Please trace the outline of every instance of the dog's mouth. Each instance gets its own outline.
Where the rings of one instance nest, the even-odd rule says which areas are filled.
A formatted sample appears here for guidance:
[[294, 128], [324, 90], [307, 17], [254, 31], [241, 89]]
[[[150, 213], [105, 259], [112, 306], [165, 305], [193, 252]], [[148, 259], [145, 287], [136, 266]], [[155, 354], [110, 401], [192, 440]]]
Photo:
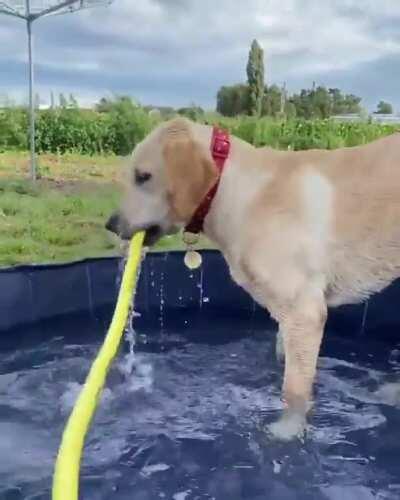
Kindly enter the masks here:
[[109, 231], [116, 234], [122, 241], [129, 241], [135, 233], [142, 230], [145, 231], [144, 246], [151, 246], [161, 238], [164, 234], [162, 226], [158, 224], [152, 224], [147, 226], [134, 228], [135, 229], [130, 228], [128, 222], [122, 217], [117, 213], [112, 215], [106, 223], [105, 228]]
[[145, 231], [144, 245], [147, 246], [151, 246], [153, 245], [161, 238], [162, 234], [162, 230], [160, 226], [158, 225], [150, 225]]

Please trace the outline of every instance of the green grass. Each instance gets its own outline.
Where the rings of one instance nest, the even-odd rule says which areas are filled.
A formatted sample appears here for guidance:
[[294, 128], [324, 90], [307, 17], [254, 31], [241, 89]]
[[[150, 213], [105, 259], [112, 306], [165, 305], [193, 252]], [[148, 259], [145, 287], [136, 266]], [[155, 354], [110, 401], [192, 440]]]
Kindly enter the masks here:
[[80, 258], [111, 255], [117, 252], [116, 242], [104, 228], [104, 221], [117, 204], [118, 194], [114, 187], [109, 185], [99, 185], [94, 189], [82, 191], [63, 187], [40, 183], [33, 189], [28, 182], [1, 180], [0, 185], [0, 266], [27, 263], [57, 262], [73, 260]]
[[76, 154], [60, 155], [40, 155], [39, 162], [41, 178], [35, 187], [28, 181], [20, 179], [27, 179], [29, 162], [27, 153], [19, 152], [7, 152], [0, 155], [0, 266], [6, 266], [25, 263], [41, 263], [64, 262], [89, 257], [115, 255], [118, 251], [118, 243], [104, 228], [104, 222], [112, 211], [117, 206], [119, 193], [115, 182], [120, 171], [121, 161], [114, 156], [102, 157], [83, 157]]
[[[104, 229], [105, 222], [112, 211], [118, 206], [119, 192], [115, 184], [108, 182], [84, 182], [80, 183], [46, 179], [40, 180], [34, 188], [30, 182], [13, 179], [0, 179], [0, 267], [20, 264], [68, 262], [89, 257], [100, 257], [120, 254], [120, 241]], [[163, 238], [153, 250], [175, 250], [184, 248], [180, 235]], [[199, 246], [205, 247], [210, 245], [203, 240]], [[86, 158], [81, 158], [79, 162], [84, 162]]]
[[[62, 182], [77, 182], [82, 183], [103, 182], [118, 182], [124, 163], [124, 159], [113, 155], [97, 156], [80, 155], [76, 153], [68, 153], [63, 155], [51, 154], [43, 154], [39, 155], [38, 168], [41, 179]], [[0, 179], [20, 179], [27, 178], [29, 174], [29, 155], [24, 151], [7, 151], [0, 154]]]

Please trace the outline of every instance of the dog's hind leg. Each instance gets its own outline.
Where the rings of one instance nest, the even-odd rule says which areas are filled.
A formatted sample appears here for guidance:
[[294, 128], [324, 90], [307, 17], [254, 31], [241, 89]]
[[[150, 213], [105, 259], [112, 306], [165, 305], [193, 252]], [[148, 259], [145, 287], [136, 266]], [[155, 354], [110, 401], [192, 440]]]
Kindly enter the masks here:
[[[280, 255], [269, 256], [269, 266], [263, 266], [263, 260], [258, 260], [260, 253], [248, 255], [246, 260], [241, 261], [241, 268], [251, 286], [248, 287], [257, 301], [267, 309], [275, 320], [279, 323], [280, 335], [283, 341], [285, 363], [283, 389], [283, 397], [287, 406], [282, 419], [271, 425], [270, 430], [277, 438], [286, 439], [291, 439], [304, 431], [322, 337], [327, 314], [327, 307], [325, 297], [324, 274], [316, 270], [310, 271], [311, 265], [298, 266], [298, 260], [292, 260]], [[278, 336], [278, 356], [280, 349]]]
[[280, 316], [280, 328], [283, 338], [285, 357], [285, 366], [283, 388], [283, 396], [287, 407], [281, 419], [269, 427], [273, 435], [280, 439], [290, 439], [303, 432], [310, 403], [318, 356], [327, 314], [327, 310], [323, 294], [315, 290], [303, 292], [296, 298], [296, 302]]
[[282, 329], [281, 331], [280, 327], [276, 335], [275, 348], [275, 353], [277, 361], [281, 364], [283, 364], [285, 360], [285, 356], [284, 343]]

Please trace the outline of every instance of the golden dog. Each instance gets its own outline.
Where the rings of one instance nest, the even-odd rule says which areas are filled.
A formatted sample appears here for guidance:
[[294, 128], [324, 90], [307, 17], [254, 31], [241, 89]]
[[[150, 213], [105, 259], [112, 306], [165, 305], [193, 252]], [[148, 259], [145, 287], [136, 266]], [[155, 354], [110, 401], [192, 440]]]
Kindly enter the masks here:
[[[303, 431], [311, 397], [320, 346], [327, 314], [327, 307], [359, 302], [383, 288], [400, 275], [400, 134], [395, 134], [363, 146], [330, 151], [316, 150], [300, 152], [278, 151], [267, 148], [256, 148], [232, 136], [230, 153], [221, 177], [218, 189], [204, 222], [204, 234], [217, 244], [228, 262], [233, 279], [278, 321], [277, 354], [285, 358], [283, 393], [287, 408], [281, 419], [269, 427], [274, 435], [281, 438], [290, 438]], [[106, 227], [126, 239], [139, 230], [147, 229], [146, 244], [152, 244], [163, 235], [185, 226], [220, 174], [209, 151], [213, 127], [193, 123], [183, 118], [177, 118], [161, 125], [151, 133], [134, 150], [131, 161], [131, 175], [120, 210], [111, 217]]]

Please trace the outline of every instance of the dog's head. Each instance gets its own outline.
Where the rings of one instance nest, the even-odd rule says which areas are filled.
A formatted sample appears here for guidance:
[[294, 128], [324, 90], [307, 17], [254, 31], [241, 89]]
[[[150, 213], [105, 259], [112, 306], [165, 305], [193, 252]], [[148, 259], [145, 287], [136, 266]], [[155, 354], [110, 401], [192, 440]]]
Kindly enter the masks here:
[[176, 232], [189, 221], [205, 195], [217, 178], [218, 173], [211, 156], [207, 142], [203, 137], [196, 137], [196, 130], [199, 126], [183, 118], [177, 118], [159, 126], [136, 147], [132, 155], [129, 169], [128, 180], [125, 187], [126, 191], [119, 210], [112, 214], [106, 225], [107, 229], [117, 234], [123, 239], [129, 239], [140, 230], [146, 230], [145, 245], [151, 245], [164, 235]]

